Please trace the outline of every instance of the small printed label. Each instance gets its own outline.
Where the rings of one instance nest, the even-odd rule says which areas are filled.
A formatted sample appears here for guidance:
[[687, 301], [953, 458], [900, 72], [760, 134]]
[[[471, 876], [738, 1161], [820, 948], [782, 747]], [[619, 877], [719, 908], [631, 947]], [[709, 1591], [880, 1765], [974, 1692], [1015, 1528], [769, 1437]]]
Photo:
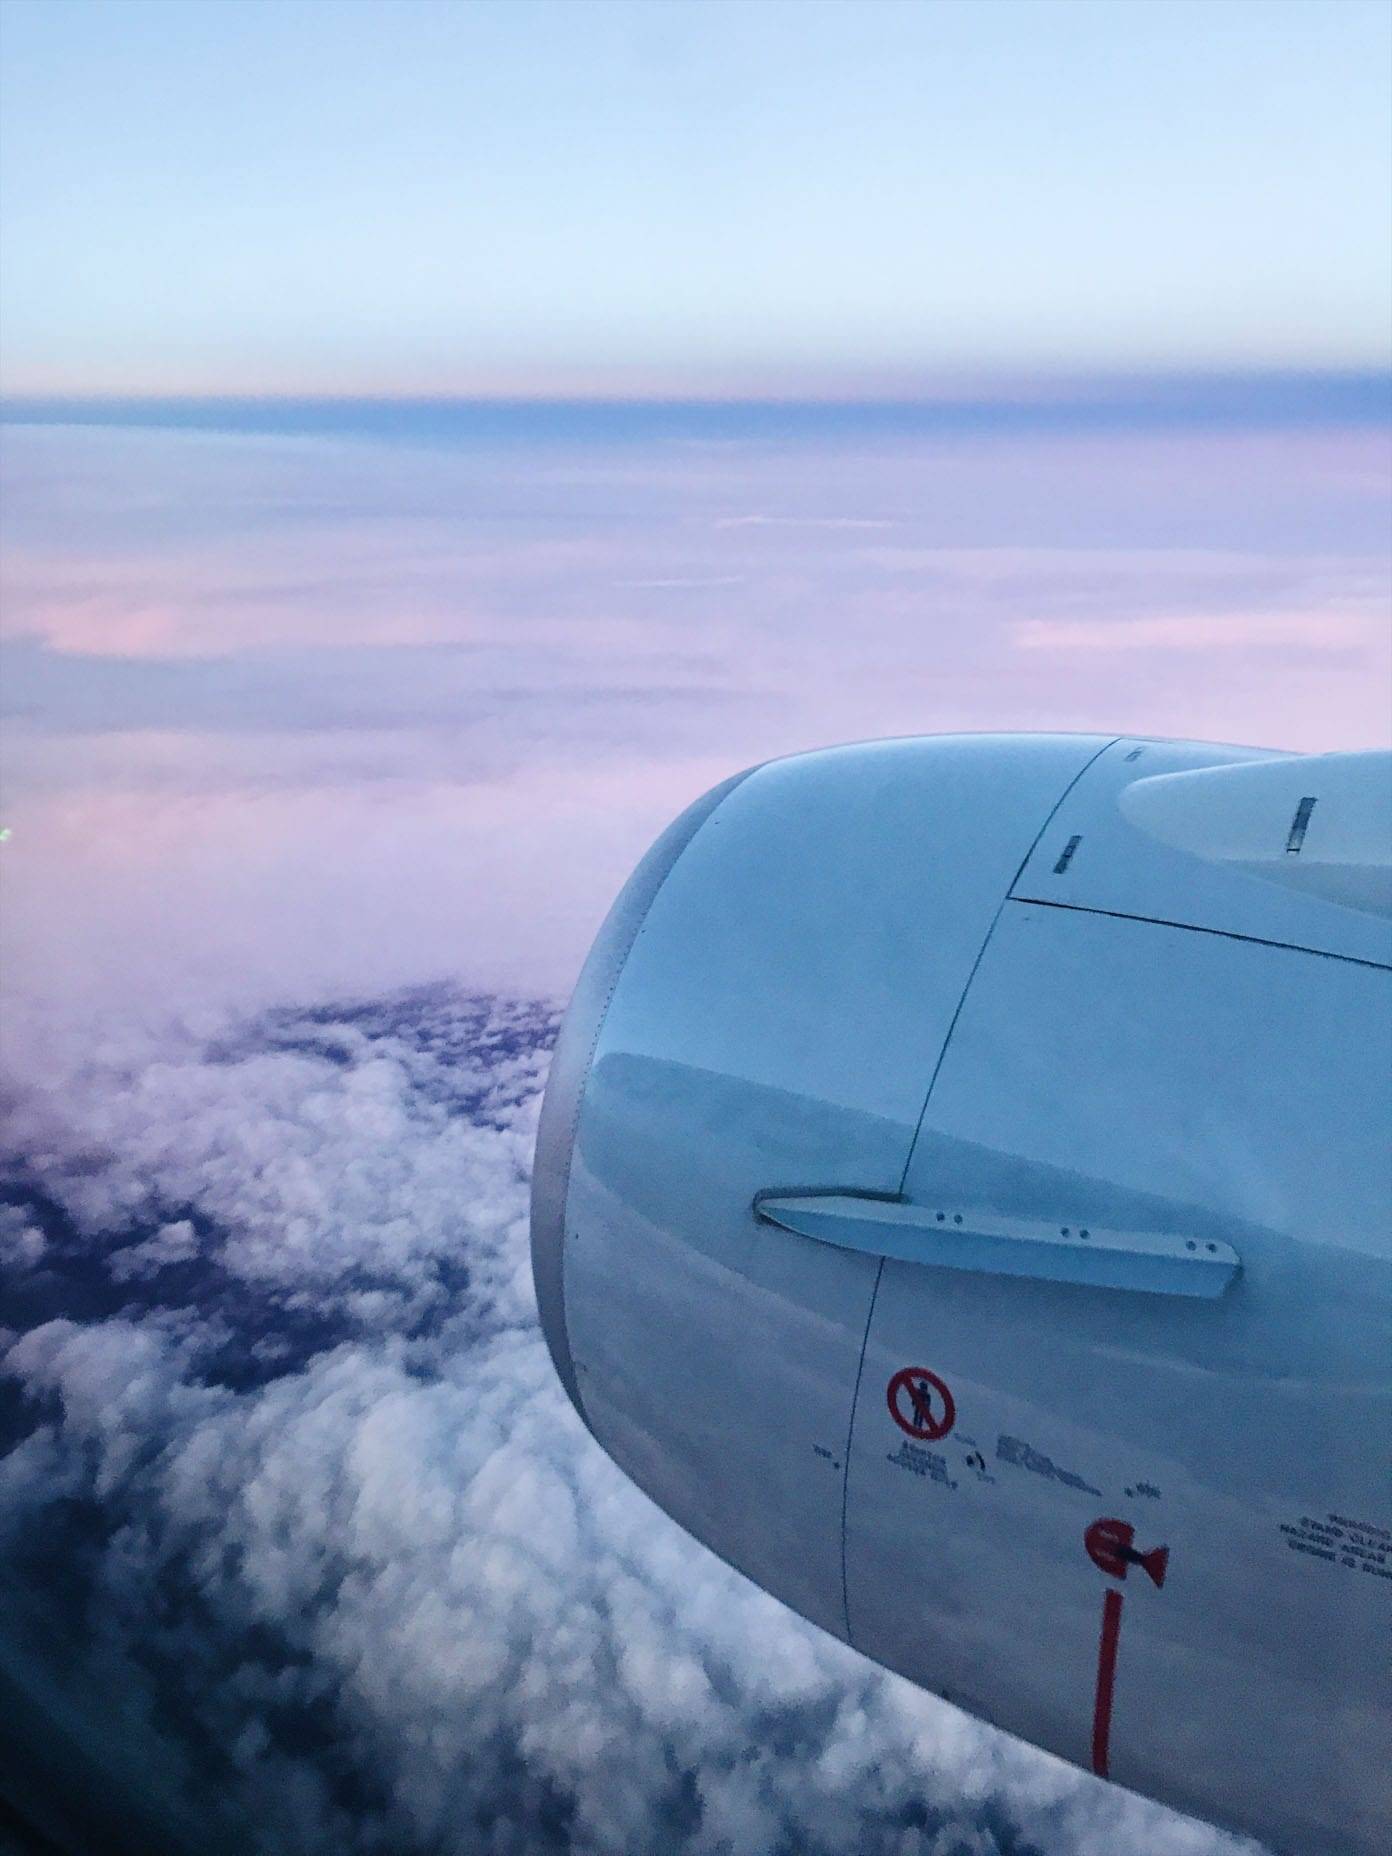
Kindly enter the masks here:
[[887, 1453], [887, 1461], [920, 1477], [943, 1485], [956, 1490], [957, 1484], [950, 1476], [946, 1458], [938, 1453], [906, 1441], [893, 1453]]
[[1278, 1524], [1286, 1546], [1311, 1561], [1319, 1561], [1392, 1581], [1392, 1531], [1331, 1513], [1323, 1517], [1301, 1516], [1297, 1522]]
[[1078, 1490], [1100, 1496], [1101, 1491], [1089, 1484], [1080, 1476], [1057, 1465], [1046, 1455], [1019, 1439], [1002, 1433], [998, 1439], [996, 1454], [998, 1461], [1015, 1465]]

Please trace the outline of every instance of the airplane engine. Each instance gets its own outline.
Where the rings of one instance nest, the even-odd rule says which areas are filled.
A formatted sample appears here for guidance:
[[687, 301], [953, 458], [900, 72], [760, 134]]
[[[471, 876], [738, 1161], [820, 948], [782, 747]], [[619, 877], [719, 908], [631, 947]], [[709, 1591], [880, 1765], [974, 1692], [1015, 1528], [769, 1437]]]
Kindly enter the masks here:
[[544, 1331], [564, 1388], [598, 1443], [667, 1514], [762, 1587], [871, 1658], [1007, 1730], [1129, 1787], [1304, 1855], [1373, 1856], [1392, 1846], [1392, 1498], [1392, 1160], [1392, 763], [1386, 755], [1288, 756], [1233, 747], [1077, 735], [895, 739], [772, 761], [717, 786], [671, 826], [640, 865], [604, 924], [564, 1021], [542, 1117], [533, 1190], [533, 1265]]

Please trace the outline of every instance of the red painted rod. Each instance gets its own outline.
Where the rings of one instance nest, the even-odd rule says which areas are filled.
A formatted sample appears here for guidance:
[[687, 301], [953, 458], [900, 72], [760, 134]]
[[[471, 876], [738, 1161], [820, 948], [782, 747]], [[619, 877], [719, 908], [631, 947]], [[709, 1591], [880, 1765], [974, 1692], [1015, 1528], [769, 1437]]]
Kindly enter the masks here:
[[1094, 1773], [1103, 1777], [1108, 1776], [1110, 1731], [1119, 1633], [1123, 1599], [1120, 1591], [1110, 1588], [1105, 1592], [1099, 1648], [1092, 1744], [1092, 1765]]

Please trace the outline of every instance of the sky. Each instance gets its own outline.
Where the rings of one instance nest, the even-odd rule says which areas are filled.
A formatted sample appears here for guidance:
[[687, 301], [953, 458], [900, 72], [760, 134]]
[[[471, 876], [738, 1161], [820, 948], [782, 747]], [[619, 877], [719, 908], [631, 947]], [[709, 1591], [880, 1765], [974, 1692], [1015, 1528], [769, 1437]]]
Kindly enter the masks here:
[[525, 1237], [532, 1140], [556, 1019], [604, 910], [649, 842], [693, 797], [744, 765], [837, 741], [918, 732], [1031, 728], [1174, 735], [1317, 752], [1392, 742], [1387, 9], [1357, 1], [626, 4], [2, 0], [0, 14], [0, 1206], [0, 1689], [9, 1745], [53, 1714], [165, 1815], [194, 1812], [193, 1847], [310, 1856], [1252, 1856], [1252, 1848], [1061, 1766], [871, 1666], [776, 1605], [670, 1524], [592, 1445], [555, 1382], [537, 1326]]
[[847, 393], [924, 390], [945, 376], [1089, 369], [1366, 367], [1386, 362], [1392, 337], [1392, 277], [1387, 220], [1392, 13], [1375, 0], [817, 0], [445, 0], [6, 0], [0, 43], [4, 384], [8, 392]]

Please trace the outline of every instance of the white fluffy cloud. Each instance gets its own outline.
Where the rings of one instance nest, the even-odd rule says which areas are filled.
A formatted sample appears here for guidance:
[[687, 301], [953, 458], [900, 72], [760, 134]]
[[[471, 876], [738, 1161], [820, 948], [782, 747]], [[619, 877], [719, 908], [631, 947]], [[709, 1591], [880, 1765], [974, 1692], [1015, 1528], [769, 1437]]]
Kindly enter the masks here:
[[216, 1752], [221, 1789], [272, 1852], [518, 1856], [547, 1848], [614, 1856], [770, 1856], [793, 1851], [898, 1856], [1219, 1856], [1232, 1842], [1070, 1771], [887, 1676], [791, 1615], [682, 1534], [607, 1463], [564, 1403], [535, 1326], [525, 1237], [528, 1160], [550, 1019], [545, 1009], [431, 993], [331, 1013], [277, 1014], [244, 1028], [106, 1046], [17, 1108], [24, 1139], [9, 1196], [29, 1208], [1, 1227], [34, 1296], [5, 1363], [28, 1402], [29, 1432], [0, 1468], [0, 1524], [7, 1553], [59, 1538], [70, 1561], [51, 1602], [102, 1697], [128, 1689], [150, 1740]]

